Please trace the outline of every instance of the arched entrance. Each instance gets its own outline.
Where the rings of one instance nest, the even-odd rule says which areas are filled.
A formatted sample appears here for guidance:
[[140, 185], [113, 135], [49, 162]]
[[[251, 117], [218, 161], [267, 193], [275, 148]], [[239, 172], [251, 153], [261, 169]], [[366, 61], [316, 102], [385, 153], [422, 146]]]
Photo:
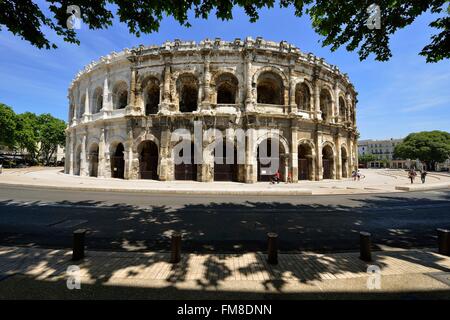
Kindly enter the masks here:
[[157, 114], [158, 112], [160, 100], [160, 85], [159, 80], [153, 77], [149, 77], [151, 78], [146, 79], [143, 84], [144, 88], [144, 97], [145, 113], [146, 115]]
[[342, 178], [348, 178], [348, 158], [346, 149], [343, 147], [341, 147], [341, 158], [342, 174]]
[[327, 145], [323, 147], [322, 151], [322, 155], [323, 175], [323, 179], [333, 179], [334, 174], [334, 164], [333, 151], [331, 147], [332, 146]]
[[222, 148], [222, 155], [217, 154], [214, 148], [214, 181], [238, 181], [238, 174], [237, 153], [236, 149], [232, 143], [224, 141], [221, 146], [220, 144], [216, 145], [216, 148]]
[[114, 152], [112, 156], [111, 157], [111, 174], [112, 178], [117, 178], [124, 179], [124, 167], [125, 163], [124, 158], [124, 147], [122, 143], [119, 143], [116, 147]]
[[95, 144], [92, 144], [89, 150], [89, 176], [93, 177], [97, 177], [98, 175], [98, 157], [99, 149], [98, 144], [94, 143]]
[[[281, 142], [276, 139], [269, 138], [264, 140], [258, 145], [257, 156], [257, 181], [270, 181], [271, 177], [275, 174], [278, 169], [283, 179], [286, 175], [285, 168], [285, 164], [286, 156], [285, 151]], [[262, 146], [266, 146], [266, 154], [261, 150]]]
[[179, 97], [179, 110], [182, 112], [192, 112], [197, 110], [199, 84], [197, 79], [194, 75], [190, 74], [182, 74], [177, 80], [176, 84]]
[[298, 180], [313, 180], [313, 162], [312, 149], [310, 145], [305, 143], [298, 145]]
[[[195, 148], [194, 143], [191, 144], [190, 161], [187, 163], [176, 164], [175, 167], [175, 179], [178, 180], [192, 180], [196, 181], [197, 179], [197, 164], [194, 163], [194, 158]], [[181, 157], [183, 157], [183, 149], [181, 149], [179, 155]]]
[[283, 82], [281, 78], [278, 74], [271, 72], [266, 71], [260, 74], [257, 81], [257, 103], [266, 104], [284, 105], [284, 91]]
[[80, 175], [81, 167], [81, 146], [77, 146], [79, 147], [76, 150], [75, 156], [74, 169], [73, 174], [78, 176]]
[[158, 180], [158, 175], [157, 171], [158, 167], [158, 148], [156, 144], [152, 141], [144, 141], [139, 144], [138, 149], [139, 159], [140, 179], [147, 179]]

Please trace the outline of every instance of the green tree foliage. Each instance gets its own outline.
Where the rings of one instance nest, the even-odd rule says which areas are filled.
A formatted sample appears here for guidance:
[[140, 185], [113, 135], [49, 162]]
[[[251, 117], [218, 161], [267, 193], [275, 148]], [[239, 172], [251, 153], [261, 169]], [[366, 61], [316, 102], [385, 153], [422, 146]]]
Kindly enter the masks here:
[[30, 157], [33, 162], [38, 162], [41, 160], [47, 165], [57, 151], [57, 147], [65, 145], [65, 130], [66, 126], [65, 122], [48, 114], [37, 115], [31, 112], [27, 112], [20, 114], [15, 114], [12, 108], [0, 103], [0, 143], [13, 148], [24, 150], [29, 153]]
[[16, 115], [12, 109], [12, 108], [4, 104], [0, 103], [0, 144], [8, 147], [13, 149], [15, 142], [16, 117]]
[[18, 115], [17, 118], [16, 143], [19, 149], [26, 150], [29, 154], [32, 160], [37, 162], [38, 154], [39, 130], [38, 120], [38, 116], [31, 112], [27, 112]]
[[39, 129], [39, 156], [43, 160], [45, 164], [49, 164], [50, 161], [54, 155], [57, 151], [57, 147], [60, 146], [65, 145], [65, 129], [66, 125], [65, 122], [59, 119], [55, 118], [49, 114], [42, 114], [37, 118]]
[[366, 164], [372, 161], [375, 161], [376, 159], [376, 157], [372, 154], [367, 154], [359, 156], [358, 157], [358, 162], [364, 164]]
[[[50, 42], [43, 30], [48, 29], [53, 30], [67, 42], [79, 44], [75, 30], [67, 29], [66, 24], [69, 15], [67, 11], [68, 5], [79, 5], [82, 22], [92, 29], [107, 28], [113, 24], [114, 15], [111, 9], [115, 9], [118, 19], [127, 25], [130, 32], [138, 36], [142, 33], [150, 33], [158, 31], [163, 18], [172, 17], [182, 25], [189, 26], [188, 13], [193, 12], [195, 17], [206, 19], [213, 13], [219, 19], [228, 20], [233, 18], [233, 8], [242, 7], [252, 23], [259, 19], [258, 11], [263, 8], [273, 8], [276, 4], [283, 8], [293, 7], [296, 16], [309, 15], [316, 32], [324, 37], [322, 44], [326, 46], [330, 45], [333, 51], [344, 45], [348, 51], [357, 51], [361, 60], [365, 59], [372, 53], [378, 61], [387, 61], [392, 55], [389, 46], [390, 37], [397, 31], [408, 26], [418, 17], [428, 11], [436, 17], [429, 25], [439, 32], [431, 36], [431, 42], [424, 47], [420, 54], [426, 57], [427, 62], [436, 62], [450, 57], [450, 15], [448, 0], [437, 0], [419, 1], [415, 0], [395, 1], [389, 0], [363, 1], [297, 0], [187, 0], [183, 1], [175, 0], [153, 1], [137, 0], [133, 1], [121, 0], [47, 0], [49, 15], [44, 14], [44, 10], [30, 0], [1, 0], [0, 5], [0, 25], [39, 48], [56, 48], [55, 43]], [[374, 2], [379, 5], [381, 12], [381, 29], [370, 29], [365, 25], [368, 18], [367, 7]]]
[[443, 131], [431, 131], [425, 132], [411, 133], [403, 140], [403, 142], [397, 145], [394, 150], [394, 157], [404, 159], [418, 159], [423, 162], [426, 163], [429, 169], [433, 169], [436, 162], [443, 162], [450, 157], [450, 133]]

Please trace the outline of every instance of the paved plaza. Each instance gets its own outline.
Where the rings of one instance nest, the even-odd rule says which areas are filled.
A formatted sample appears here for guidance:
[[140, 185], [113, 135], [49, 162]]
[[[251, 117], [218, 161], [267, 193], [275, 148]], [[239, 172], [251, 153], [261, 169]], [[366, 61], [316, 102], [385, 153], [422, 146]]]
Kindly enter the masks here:
[[0, 176], [0, 184], [4, 184], [20, 186], [41, 186], [47, 188], [94, 191], [98, 190], [111, 191], [132, 191], [150, 193], [183, 194], [207, 194], [218, 195], [222, 194], [235, 195], [306, 195], [376, 193], [431, 190], [438, 189], [445, 189], [450, 187], [450, 175], [446, 173], [429, 173], [425, 184], [421, 183], [418, 177], [412, 186], [408, 179], [406, 171], [390, 169], [360, 169], [364, 177], [359, 181], [354, 181], [350, 178], [338, 180], [304, 181], [297, 183], [287, 184], [283, 182], [275, 185], [268, 182], [261, 182], [250, 184], [231, 182], [216, 182], [176, 181], [164, 182], [153, 180], [127, 180], [107, 178], [100, 178], [73, 176], [62, 173], [62, 168], [53, 168], [34, 167], [23, 169], [5, 169]]
[[[279, 265], [269, 265], [266, 261], [266, 255], [260, 252], [241, 254], [183, 254], [180, 264], [169, 264], [170, 254], [155, 252], [141, 253], [88, 251], [85, 259], [78, 262], [71, 261], [71, 251], [15, 247], [0, 247], [0, 298], [90, 298], [95, 289], [95, 298], [181, 298], [190, 299], [235, 298], [242, 295], [248, 298], [272, 298], [277, 296], [290, 297], [295, 299], [337, 297], [351, 296], [356, 298], [393, 297], [410, 299], [415, 296], [434, 298], [450, 298], [450, 258], [438, 254], [432, 250], [403, 250], [390, 248], [373, 253], [373, 262], [367, 263], [358, 258], [358, 253], [346, 253], [320, 254], [305, 252], [298, 254], [279, 254]], [[67, 278], [74, 274], [66, 272], [69, 265], [77, 265], [80, 269], [81, 289], [68, 290], [67, 285]], [[379, 285], [369, 279], [371, 275], [367, 271], [369, 265], [380, 267]]]

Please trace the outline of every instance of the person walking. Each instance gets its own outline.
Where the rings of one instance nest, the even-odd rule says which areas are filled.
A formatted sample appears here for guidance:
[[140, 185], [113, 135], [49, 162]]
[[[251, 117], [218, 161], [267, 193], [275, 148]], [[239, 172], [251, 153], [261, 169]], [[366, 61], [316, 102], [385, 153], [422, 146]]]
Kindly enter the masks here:
[[425, 183], [425, 179], [426, 179], [427, 172], [426, 170], [422, 170], [421, 173], [421, 179], [422, 183]]
[[278, 169], [272, 178], [271, 181], [272, 184], [275, 184], [275, 182], [279, 184], [280, 183], [281, 175]]
[[409, 172], [408, 176], [411, 182], [412, 185], [417, 174], [416, 173], [414, 169], [411, 169]]

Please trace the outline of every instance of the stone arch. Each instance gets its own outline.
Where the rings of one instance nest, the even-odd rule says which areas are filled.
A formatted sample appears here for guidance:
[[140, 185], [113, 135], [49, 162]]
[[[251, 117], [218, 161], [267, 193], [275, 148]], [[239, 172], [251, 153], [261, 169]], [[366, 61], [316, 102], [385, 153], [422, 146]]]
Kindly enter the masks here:
[[150, 140], [145, 140], [141, 142], [136, 147], [139, 159], [139, 175], [140, 179], [148, 179], [157, 180], [159, 179], [158, 174], [159, 150], [158, 146], [154, 141]]
[[239, 82], [237, 78], [233, 73], [224, 71], [214, 77], [214, 81], [216, 101], [217, 104], [237, 104], [238, 100], [239, 89]]
[[155, 143], [159, 151], [160, 144], [159, 139], [154, 135], [150, 133], [146, 132], [138, 136], [133, 142], [132, 151], [134, 152], [138, 152], [138, 150], [137, 146], [141, 143], [145, 141], [151, 141], [154, 143]]
[[146, 115], [155, 114], [159, 111], [159, 107], [161, 96], [161, 81], [159, 75], [158, 77], [151, 73], [146, 73], [146, 76], [142, 78], [139, 82], [139, 91], [141, 95]]
[[257, 149], [257, 146], [264, 140], [270, 138], [275, 139], [279, 139], [280, 143], [287, 154], [289, 154], [290, 150], [288, 140], [283, 136], [278, 133], [274, 132], [269, 132], [262, 135], [261, 135], [257, 138], [255, 146], [253, 151], [256, 153]]
[[271, 71], [264, 71], [259, 74], [256, 83], [256, 87], [257, 103], [265, 104], [284, 105], [285, 101], [285, 89], [286, 87], [282, 78], [279, 73]]
[[322, 116], [322, 120], [326, 122], [330, 122], [332, 114], [332, 104], [333, 100], [331, 92], [327, 87], [322, 87], [320, 91], [320, 99], [319, 97], [320, 105], [320, 109]]
[[89, 168], [88, 170], [89, 176], [93, 177], [97, 177], [98, 175], [98, 165], [99, 151], [99, 147], [98, 140], [91, 143], [88, 148], [88, 155], [87, 159], [89, 163]]
[[297, 146], [298, 162], [298, 180], [314, 180], [315, 162], [314, 164], [315, 154], [315, 149], [314, 144], [311, 140], [303, 139], [299, 141]]
[[284, 88], [288, 88], [289, 84], [288, 78], [287, 77], [282, 69], [272, 66], [266, 66], [257, 70], [254, 74], [252, 78], [252, 86], [256, 86], [258, 78], [259, 78], [261, 74], [267, 72], [276, 74], [281, 78]]
[[324, 142], [322, 145], [321, 151], [322, 163], [323, 175], [323, 179], [334, 179], [335, 177], [335, 163], [336, 161], [335, 156], [336, 154], [334, 146], [331, 142]]
[[[257, 177], [258, 181], [269, 181], [274, 172], [269, 171], [265, 170], [265, 166], [262, 162], [264, 155], [260, 155], [260, 146], [263, 142], [267, 143], [267, 157], [270, 159], [265, 159], [265, 163], [269, 161], [271, 165], [273, 161], [278, 161], [278, 168], [274, 168], [280, 171], [282, 179], [286, 180], [287, 174], [288, 158], [290, 153], [289, 144], [285, 137], [277, 133], [270, 132], [258, 137], [254, 147], [254, 154], [256, 155], [257, 165]], [[277, 157], [270, 154], [271, 145], [273, 140], [278, 140], [279, 153]]]
[[349, 176], [348, 168], [349, 160], [347, 148], [345, 144], [342, 144], [340, 148], [341, 148], [340, 152], [341, 156], [341, 177], [344, 178], [348, 178]]
[[176, 86], [180, 112], [192, 112], [197, 110], [199, 95], [199, 81], [196, 75], [192, 73], [185, 72], [180, 74], [177, 78], [176, 82]]
[[[214, 147], [212, 150], [212, 155], [214, 159], [214, 181], [238, 181], [238, 174], [239, 166], [237, 162], [237, 151], [235, 142], [225, 137], [223, 137], [221, 144], [213, 143]], [[222, 148], [222, 154], [216, 153], [217, 148]]]
[[95, 88], [92, 98], [91, 107], [91, 114], [95, 114], [99, 112], [103, 107], [103, 88], [99, 86]]
[[301, 111], [311, 111], [311, 92], [312, 92], [308, 84], [303, 81], [304, 82], [298, 82], [295, 87], [295, 104], [297, 105], [297, 109]]
[[[185, 163], [175, 164], [174, 171], [175, 180], [191, 180], [196, 181], [197, 179], [197, 175], [198, 167], [194, 160], [195, 147], [194, 142], [191, 142], [190, 147], [190, 159], [188, 163]], [[180, 149], [179, 156], [183, 157], [183, 155], [184, 149]], [[175, 155], [175, 150], [172, 149], [172, 153], [173, 157], [177, 155]]]
[[114, 178], [124, 179], [125, 159], [125, 153], [124, 155], [125, 150], [124, 143], [121, 141], [117, 141], [117, 140], [110, 144], [110, 157], [111, 173], [111, 177]]
[[79, 176], [81, 173], [81, 160], [82, 146], [81, 144], [77, 144], [77, 145], [75, 148], [75, 158], [73, 166], [74, 166], [73, 170], [73, 174]]
[[126, 107], [128, 103], [128, 84], [123, 80], [118, 80], [120, 81], [116, 81], [113, 87], [112, 93], [113, 109], [122, 109]]

